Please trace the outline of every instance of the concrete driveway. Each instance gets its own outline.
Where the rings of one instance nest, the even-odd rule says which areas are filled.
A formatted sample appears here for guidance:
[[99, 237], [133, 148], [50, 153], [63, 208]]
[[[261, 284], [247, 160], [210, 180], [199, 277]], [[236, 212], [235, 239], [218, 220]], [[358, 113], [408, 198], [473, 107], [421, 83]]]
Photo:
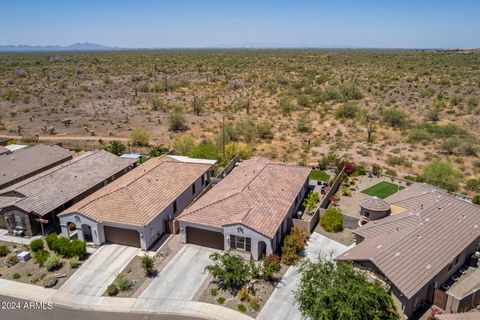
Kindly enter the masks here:
[[60, 291], [89, 296], [102, 296], [108, 285], [110, 285], [115, 278], [135, 256], [140, 250], [140, 248], [126, 246], [114, 244], [105, 244], [98, 249], [60, 288]]
[[[257, 317], [258, 320], [274, 319], [279, 320], [301, 319], [301, 315], [295, 302], [294, 293], [298, 286], [299, 285], [301, 276], [296, 266], [291, 266], [287, 271], [283, 277], [280, 285], [276, 288], [263, 308]], [[316, 232], [314, 232], [310, 238], [305, 251], [308, 259], [316, 260], [320, 254], [328, 258], [337, 256], [349, 248]]]
[[211, 262], [209, 258], [210, 254], [219, 250], [203, 247], [191, 244], [186, 244], [167, 265], [144, 291], [139, 298], [148, 299], [163, 299], [186, 300], [191, 300], [207, 277], [209, 275], [204, 270], [207, 265]]

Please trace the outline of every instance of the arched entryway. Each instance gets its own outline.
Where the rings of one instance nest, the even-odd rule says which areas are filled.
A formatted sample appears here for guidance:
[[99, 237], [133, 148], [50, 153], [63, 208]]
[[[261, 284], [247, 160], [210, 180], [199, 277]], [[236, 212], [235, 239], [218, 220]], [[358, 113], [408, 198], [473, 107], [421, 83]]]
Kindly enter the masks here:
[[83, 236], [83, 240], [87, 242], [93, 242], [92, 230], [90, 226], [82, 223], [81, 228]]
[[266, 243], [263, 241], [259, 241], [258, 244], [258, 260], [262, 259], [266, 254]]
[[67, 225], [69, 238], [73, 239], [78, 238], [77, 229], [77, 228], [76, 224], [72, 222], [68, 222]]

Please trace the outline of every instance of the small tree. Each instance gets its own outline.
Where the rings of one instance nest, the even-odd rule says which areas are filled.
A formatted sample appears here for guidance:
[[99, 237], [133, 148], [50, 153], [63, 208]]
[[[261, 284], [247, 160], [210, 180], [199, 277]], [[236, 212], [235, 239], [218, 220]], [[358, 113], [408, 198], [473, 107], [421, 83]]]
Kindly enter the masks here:
[[154, 266], [155, 261], [154, 258], [153, 258], [146, 254], [144, 254], [144, 255], [141, 259], [140, 264], [144, 271], [146, 276], [148, 276], [152, 274]]
[[131, 131], [130, 136], [130, 138], [132, 145], [137, 146], [148, 146], [149, 144], [149, 135], [147, 131], [141, 128], [135, 128]]
[[220, 288], [234, 292], [241, 288], [245, 283], [249, 274], [249, 267], [239, 255], [232, 254], [228, 252], [221, 253], [215, 252], [209, 256], [213, 263], [205, 268], [212, 276], [219, 286]]
[[109, 152], [118, 156], [124, 153], [126, 149], [126, 146], [122, 143], [121, 142], [116, 140], [113, 140], [108, 143], [108, 145], [103, 149]]
[[191, 152], [194, 148], [196, 144], [195, 139], [192, 135], [188, 134], [184, 134], [173, 141], [171, 146], [176, 153], [182, 155], [186, 155]]
[[322, 215], [320, 219], [320, 223], [325, 230], [325, 231], [330, 232], [339, 232], [343, 230], [343, 217], [341, 209], [332, 207], [327, 209], [325, 213]]
[[170, 114], [168, 119], [169, 123], [169, 130], [172, 131], [184, 131], [188, 128], [186, 123], [186, 119], [183, 110], [179, 107], [175, 107], [173, 111]]
[[300, 284], [295, 294], [302, 316], [308, 319], [352, 319], [363, 320], [378, 319], [395, 320], [399, 318], [396, 312], [395, 306], [390, 294], [383, 284], [376, 280], [371, 283], [363, 273], [353, 268], [352, 264], [344, 262], [336, 263], [321, 257], [318, 262], [305, 261], [300, 267], [301, 277]]
[[454, 169], [451, 163], [441, 160], [439, 160], [425, 167], [423, 171], [423, 175], [427, 183], [429, 183], [433, 185], [453, 192], [458, 190], [462, 175], [462, 173]]
[[149, 154], [150, 157], [158, 157], [167, 153], [169, 149], [161, 145], [155, 145], [150, 149]]

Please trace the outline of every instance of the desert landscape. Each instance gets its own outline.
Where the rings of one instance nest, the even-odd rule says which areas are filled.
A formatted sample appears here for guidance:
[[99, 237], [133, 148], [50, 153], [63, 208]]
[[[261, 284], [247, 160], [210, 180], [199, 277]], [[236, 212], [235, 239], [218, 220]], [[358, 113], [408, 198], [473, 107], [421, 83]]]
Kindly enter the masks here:
[[369, 170], [372, 165], [378, 165], [389, 175], [411, 178], [423, 173], [424, 167], [438, 160], [446, 160], [461, 174], [459, 191], [473, 196], [480, 191], [480, 165], [478, 140], [480, 132], [480, 52], [476, 50], [325, 50], [317, 49], [233, 50], [152, 50], [97, 52], [4, 53], [0, 55], [0, 135], [28, 143], [38, 139], [52, 143], [62, 142], [71, 147], [88, 148], [88, 140], [94, 144], [93, 148], [111, 139], [127, 143], [134, 131], [147, 131], [148, 140], [143, 147], [158, 145], [169, 147], [182, 136], [191, 135], [196, 143], [203, 142], [211, 147], [213, 154], [221, 158], [224, 146], [234, 141], [246, 155], [260, 155], [277, 161], [313, 165], [333, 157], [340, 157], [363, 163]]

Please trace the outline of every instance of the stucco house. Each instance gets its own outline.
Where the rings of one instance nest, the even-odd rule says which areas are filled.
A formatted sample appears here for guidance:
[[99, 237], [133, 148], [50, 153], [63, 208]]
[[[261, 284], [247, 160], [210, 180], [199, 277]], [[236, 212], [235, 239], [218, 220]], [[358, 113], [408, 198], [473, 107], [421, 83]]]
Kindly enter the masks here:
[[95, 193], [62, 212], [59, 216], [63, 235], [69, 237], [75, 234], [80, 239], [92, 242], [98, 245], [108, 242], [138, 247], [147, 250], [166, 232], [171, 232], [173, 219], [197, 197], [207, 185], [210, 180], [212, 167], [216, 161], [169, 155], [151, 159]]
[[[369, 222], [353, 232], [356, 237], [356, 245], [338, 257], [338, 261], [351, 261], [378, 274], [391, 285], [394, 299], [405, 316], [410, 317], [424, 303], [443, 304], [442, 308], [446, 308], [446, 296], [448, 292], [443, 285], [449, 281], [462, 281], [464, 268], [469, 269], [470, 261], [480, 247], [480, 207], [445, 191], [426, 184], [414, 184], [384, 200], [390, 205], [391, 214], [385, 218]], [[477, 288], [480, 283], [480, 273], [477, 273]]]
[[252, 258], [256, 260], [277, 250], [281, 241], [291, 224], [291, 220], [298, 209], [308, 189], [310, 168], [284, 164], [274, 163], [264, 158], [255, 158], [240, 163], [235, 169], [202, 197], [183, 212], [178, 218], [182, 243], [192, 243], [224, 250], [235, 250], [248, 258]]
[[10, 186], [0, 191], [0, 214], [4, 216], [6, 227], [10, 233], [23, 234], [27, 236], [32, 236], [41, 231], [40, 218], [45, 226], [57, 227], [57, 214], [125, 173], [134, 166], [134, 161], [127, 159], [122, 159], [105, 151], [98, 150], [86, 153]]

